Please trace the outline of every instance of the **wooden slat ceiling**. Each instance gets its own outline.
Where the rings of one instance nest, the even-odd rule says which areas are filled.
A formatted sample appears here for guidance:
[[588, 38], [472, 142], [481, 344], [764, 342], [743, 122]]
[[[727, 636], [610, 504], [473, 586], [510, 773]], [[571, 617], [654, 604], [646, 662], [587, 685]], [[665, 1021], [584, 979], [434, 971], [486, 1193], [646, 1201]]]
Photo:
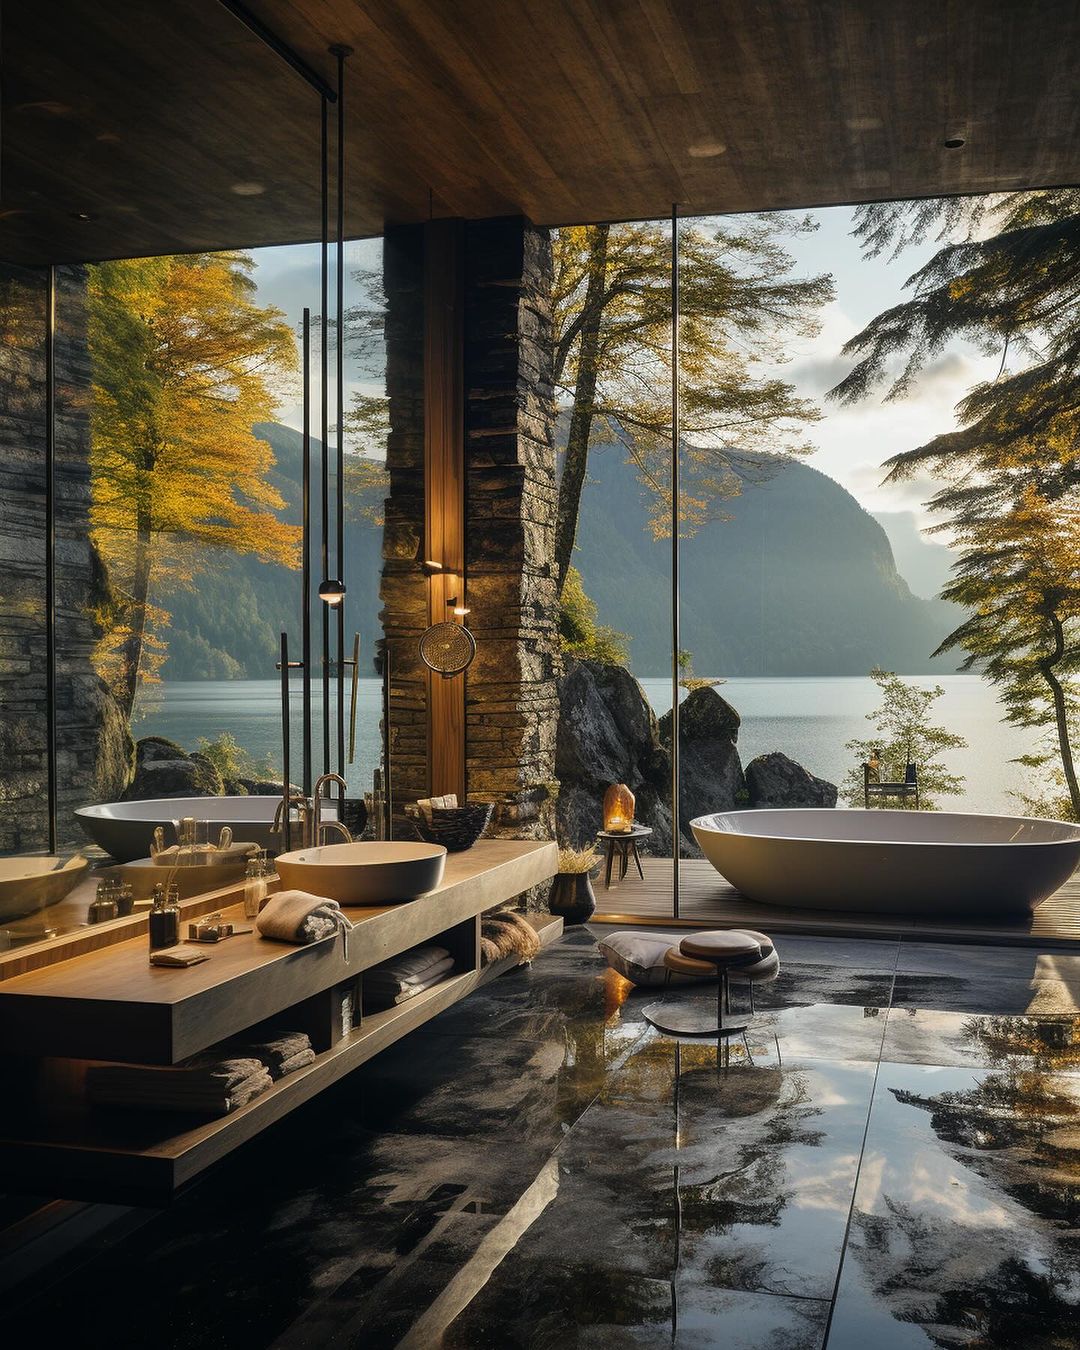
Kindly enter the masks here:
[[[347, 232], [377, 234], [387, 221], [523, 212], [541, 224], [663, 216], [675, 200], [686, 215], [1077, 183], [1080, 179], [1080, 6], [1071, 0], [538, 0], [250, 0], [250, 9], [331, 80], [330, 42], [349, 43]], [[5, 6], [3, 172], [0, 182], [0, 258], [33, 263], [308, 240], [318, 236], [318, 96], [215, 0], [25, 0]], [[953, 135], [966, 139], [962, 150], [943, 147]]]

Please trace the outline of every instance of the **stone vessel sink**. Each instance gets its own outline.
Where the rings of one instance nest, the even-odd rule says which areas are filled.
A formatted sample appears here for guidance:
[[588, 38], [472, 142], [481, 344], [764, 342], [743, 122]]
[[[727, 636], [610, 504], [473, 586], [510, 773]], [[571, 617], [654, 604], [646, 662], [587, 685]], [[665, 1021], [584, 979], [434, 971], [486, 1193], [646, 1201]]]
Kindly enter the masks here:
[[435, 889], [441, 883], [447, 851], [443, 846], [417, 843], [373, 841], [337, 844], [291, 851], [278, 856], [276, 862], [277, 873], [284, 887], [297, 889], [335, 900], [343, 906], [372, 906], [392, 904], [415, 899]]
[[7, 921], [33, 914], [63, 899], [86, 874], [91, 864], [85, 857], [77, 856], [66, 860], [54, 855], [32, 857], [12, 857], [0, 859], [0, 921]]

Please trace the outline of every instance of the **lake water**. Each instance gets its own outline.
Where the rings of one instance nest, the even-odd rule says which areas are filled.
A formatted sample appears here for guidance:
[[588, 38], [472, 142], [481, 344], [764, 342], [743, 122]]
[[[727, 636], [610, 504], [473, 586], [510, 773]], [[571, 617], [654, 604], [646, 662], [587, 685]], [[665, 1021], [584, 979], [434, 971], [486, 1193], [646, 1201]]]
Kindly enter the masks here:
[[[840, 783], [851, 763], [844, 742], [872, 735], [865, 717], [880, 702], [877, 687], [866, 677], [830, 678], [749, 678], [728, 680], [719, 690], [741, 713], [739, 747], [744, 763], [759, 754], [779, 749], [821, 777]], [[165, 735], [188, 749], [197, 749], [199, 737], [213, 738], [227, 731], [259, 762], [268, 762], [279, 772], [281, 750], [279, 685], [276, 680], [250, 681], [168, 682], [147, 690], [140, 696], [135, 736]], [[969, 748], [949, 753], [948, 766], [967, 779], [965, 796], [939, 802], [946, 808], [1002, 812], [1016, 809], [1011, 793], [1023, 784], [1024, 769], [1010, 761], [1034, 747], [1034, 734], [1003, 723], [994, 690], [976, 675], [909, 677], [923, 688], [941, 684], [946, 691], [935, 707], [936, 720], [967, 739]], [[347, 775], [354, 792], [368, 789], [377, 760], [381, 701], [381, 682], [373, 679], [359, 681], [356, 762]], [[671, 707], [671, 684], [669, 679], [644, 679], [641, 684], [659, 716]], [[302, 728], [299, 684], [291, 702], [293, 779], [299, 778]], [[315, 726], [321, 725], [321, 698], [314, 690]], [[314, 763], [321, 766], [321, 744], [315, 745]]]

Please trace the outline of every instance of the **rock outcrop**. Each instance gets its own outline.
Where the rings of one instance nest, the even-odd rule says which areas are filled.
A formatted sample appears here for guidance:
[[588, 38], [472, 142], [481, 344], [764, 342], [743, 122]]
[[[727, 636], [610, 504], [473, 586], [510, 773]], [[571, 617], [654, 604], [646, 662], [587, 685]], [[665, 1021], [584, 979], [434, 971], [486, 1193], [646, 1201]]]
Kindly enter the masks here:
[[[672, 850], [671, 775], [671, 713], [657, 720], [639, 683], [626, 668], [586, 660], [568, 660], [558, 688], [560, 709], [556, 761], [559, 788], [556, 810], [559, 841], [579, 847], [591, 841], [601, 826], [601, 801], [607, 785], [622, 781], [635, 793], [637, 820], [655, 831], [647, 850], [660, 856]], [[777, 751], [754, 759], [744, 774], [737, 745], [740, 726], [739, 712], [710, 686], [694, 689], [680, 706], [680, 845], [683, 857], [700, 856], [689, 825], [692, 818], [712, 812], [756, 806], [836, 806], [837, 789]]]
[[123, 794], [122, 800], [145, 800], [161, 798], [194, 797], [223, 795], [225, 788], [220, 773], [210, 760], [200, 753], [188, 754], [178, 745], [164, 737], [145, 737], [137, 743], [134, 779]]
[[559, 788], [555, 811], [559, 839], [579, 847], [591, 841], [602, 825], [601, 802], [605, 789], [613, 782], [624, 782], [637, 797], [637, 820], [654, 828], [653, 852], [671, 852], [670, 753], [661, 745], [657, 720], [639, 683], [625, 668], [587, 660], [568, 660], [559, 683], [559, 720], [555, 765]]
[[746, 766], [745, 775], [751, 808], [788, 807], [815, 807], [832, 808], [836, 806], [838, 794], [837, 786], [808, 772], [805, 768], [778, 751], [756, 757]]
[[[745, 782], [737, 742], [741, 719], [735, 709], [711, 687], [693, 689], [680, 707], [680, 829], [684, 839], [684, 856], [700, 856], [689, 823], [697, 816], [712, 812], [730, 810], [745, 804]], [[670, 748], [672, 716], [670, 712], [660, 719], [659, 730], [662, 743]]]

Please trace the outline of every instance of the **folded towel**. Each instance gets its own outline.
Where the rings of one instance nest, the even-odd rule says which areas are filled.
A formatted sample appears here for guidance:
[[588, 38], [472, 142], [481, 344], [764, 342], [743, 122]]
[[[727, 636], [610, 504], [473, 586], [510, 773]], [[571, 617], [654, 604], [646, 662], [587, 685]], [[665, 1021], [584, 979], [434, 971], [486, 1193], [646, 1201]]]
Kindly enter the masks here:
[[422, 977], [434, 966], [449, 957], [450, 953], [446, 948], [435, 945], [425, 945], [408, 951], [386, 961], [366, 972], [364, 977], [365, 983], [371, 982], [396, 985], [406, 980]]
[[347, 935], [353, 926], [335, 901], [296, 890], [285, 890], [272, 895], [259, 914], [255, 924], [263, 938], [304, 945], [323, 940], [341, 930], [346, 958], [348, 958]]
[[452, 972], [454, 959], [448, 955], [428, 968], [424, 974], [396, 982], [380, 982], [372, 984], [370, 980], [370, 972], [363, 977], [362, 990], [365, 1010], [374, 1011], [399, 1005], [441, 982]]
[[315, 1059], [309, 1035], [301, 1032], [285, 1034], [262, 1042], [238, 1043], [229, 1045], [230, 1053], [256, 1060], [269, 1071], [275, 1079], [294, 1068], [302, 1067]]
[[427, 966], [423, 971], [407, 977], [400, 977], [387, 973], [377, 975], [372, 971], [364, 976], [363, 985], [365, 993], [388, 994], [394, 995], [407, 993], [429, 985], [433, 977], [438, 978], [448, 972], [454, 965], [453, 958], [447, 955]]
[[93, 1104], [134, 1109], [179, 1111], [220, 1116], [238, 1108], [272, 1085], [271, 1076], [260, 1062], [253, 1058], [232, 1058], [223, 1060], [202, 1059], [173, 1067], [109, 1064], [93, 1065], [88, 1068], [86, 1078], [88, 1097]]

